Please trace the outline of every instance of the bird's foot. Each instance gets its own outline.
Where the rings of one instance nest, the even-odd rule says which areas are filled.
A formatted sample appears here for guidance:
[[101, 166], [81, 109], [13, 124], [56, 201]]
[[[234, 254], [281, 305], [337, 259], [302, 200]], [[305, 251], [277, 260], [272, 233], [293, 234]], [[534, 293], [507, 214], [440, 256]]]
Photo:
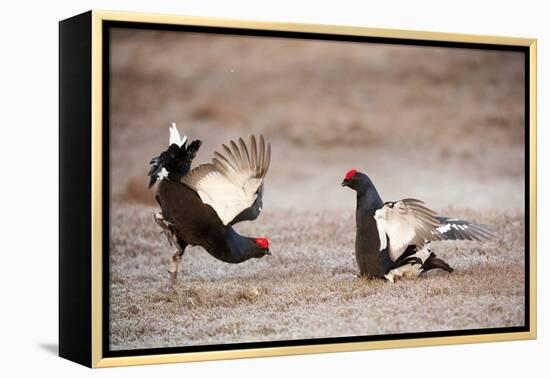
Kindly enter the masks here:
[[173, 255], [172, 260], [172, 264], [170, 269], [169, 272], [171, 276], [172, 281], [175, 282], [177, 278], [177, 275], [179, 264], [180, 263], [182, 258], [183, 252], [182, 250], [178, 249], [178, 251]]
[[161, 234], [165, 235], [168, 241], [170, 246], [175, 247], [173, 246], [177, 246], [177, 243], [176, 236], [172, 228], [171, 229], [172, 224], [164, 219], [163, 215], [159, 212], [154, 214], [154, 220], [161, 229]]

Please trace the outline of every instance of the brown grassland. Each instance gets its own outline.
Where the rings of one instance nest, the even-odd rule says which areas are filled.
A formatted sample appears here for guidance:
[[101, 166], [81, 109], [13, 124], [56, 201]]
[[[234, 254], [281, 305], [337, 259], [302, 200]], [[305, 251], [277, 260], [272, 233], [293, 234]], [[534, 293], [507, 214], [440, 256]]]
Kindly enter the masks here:
[[[142, 206], [124, 206], [115, 210], [113, 216], [113, 237], [111, 248], [111, 327], [112, 347], [122, 349], [294, 339], [516, 326], [524, 324], [524, 294], [523, 233], [516, 233], [523, 225], [522, 216], [512, 213], [486, 216], [483, 220], [498, 225], [500, 238], [485, 245], [463, 242], [434, 243], [432, 249], [457, 270], [451, 274], [440, 271], [429, 273], [415, 280], [402, 280], [395, 284], [358, 278], [353, 255], [354, 221], [352, 213], [344, 214], [335, 211], [319, 212], [265, 211], [261, 224], [251, 223], [238, 228], [248, 234], [271, 234], [273, 255], [236, 265], [230, 265], [214, 259], [199, 247], [188, 248], [184, 256], [177, 283], [172, 283], [167, 272], [171, 255], [166, 241], [152, 221], [151, 208]], [[453, 212], [458, 215], [475, 216], [471, 213]]]
[[[163, 32], [118, 30], [112, 34], [111, 81], [111, 115], [110, 346], [113, 350], [160, 347], [515, 326], [524, 325], [524, 310], [524, 133], [523, 92], [524, 76], [522, 55], [507, 52], [421, 47], [197, 35]], [[194, 163], [207, 162], [220, 144], [230, 139], [262, 132], [273, 146], [272, 163], [265, 184], [264, 211], [257, 221], [237, 225], [239, 233], [269, 237], [273, 255], [236, 265], [221, 263], [196, 246], [188, 248], [183, 258], [177, 283], [172, 283], [167, 272], [173, 252], [153, 220], [155, 191], [146, 189], [148, 161], [166, 147], [169, 124], [174, 121], [187, 136], [205, 142]], [[353, 167], [370, 175], [385, 200], [416, 197], [441, 214], [495, 225], [499, 236], [488, 243], [440, 242], [432, 244], [433, 251], [455, 268], [455, 273], [431, 272], [415, 280], [402, 280], [395, 284], [358, 278], [354, 257], [354, 194], [339, 185], [346, 171]]]

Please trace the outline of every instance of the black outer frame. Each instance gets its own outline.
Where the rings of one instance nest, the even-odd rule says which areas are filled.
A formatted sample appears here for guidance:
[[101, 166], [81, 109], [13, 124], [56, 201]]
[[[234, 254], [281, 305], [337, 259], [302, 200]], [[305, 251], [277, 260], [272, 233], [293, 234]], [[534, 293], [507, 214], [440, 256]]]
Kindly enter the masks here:
[[[491, 44], [400, 39], [396, 38], [355, 36], [197, 26], [172, 25], [115, 21], [103, 21], [102, 28], [103, 75], [102, 79], [103, 125], [103, 200], [103, 250], [107, 258], [103, 258], [103, 306], [102, 357], [114, 357], [241, 349], [366, 341], [428, 338], [432, 337], [523, 332], [530, 330], [530, 282], [529, 278], [530, 180], [530, 62], [529, 47]], [[523, 51], [525, 58], [525, 217], [526, 222], [525, 287], [525, 326], [518, 327], [364, 336], [196, 346], [113, 351], [109, 351], [109, 195], [109, 151], [109, 30], [113, 27], [258, 36], [392, 44], [511, 51]], [[92, 13], [88, 12], [60, 22], [60, 240], [59, 352], [61, 356], [91, 368], [91, 154], [91, 105], [92, 78], [91, 69], [91, 27]]]
[[92, 52], [92, 11], [68, 19], [59, 23], [59, 355], [63, 357], [91, 368], [92, 326], [91, 283], [91, 212], [92, 208], [91, 189], [91, 156]]

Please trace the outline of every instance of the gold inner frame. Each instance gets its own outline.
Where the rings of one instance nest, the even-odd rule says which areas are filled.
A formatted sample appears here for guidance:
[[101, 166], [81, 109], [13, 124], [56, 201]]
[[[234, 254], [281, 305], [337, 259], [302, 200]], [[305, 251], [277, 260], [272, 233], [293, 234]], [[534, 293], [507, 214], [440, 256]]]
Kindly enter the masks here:
[[[367, 350], [394, 348], [520, 340], [535, 339], [537, 334], [536, 275], [537, 184], [536, 105], [536, 39], [494, 36], [444, 33], [312, 24], [302, 24], [239, 20], [138, 13], [99, 11], [93, 10], [92, 15], [92, 204], [92, 367], [106, 367], [243, 358]], [[102, 286], [102, 265], [103, 259], [102, 236], [102, 150], [102, 73], [102, 21], [119, 21], [181, 25], [206, 26], [279, 31], [287, 31], [421, 40], [523, 46], [529, 48], [530, 60], [529, 81], [530, 87], [529, 130], [530, 164], [529, 168], [530, 186], [530, 235], [529, 297], [530, 331], [524, 332], [454, 336], [378, 341], [355, 342], [331, 344], [229, 350], [102, 358], [102, 317], [103, 309]]]

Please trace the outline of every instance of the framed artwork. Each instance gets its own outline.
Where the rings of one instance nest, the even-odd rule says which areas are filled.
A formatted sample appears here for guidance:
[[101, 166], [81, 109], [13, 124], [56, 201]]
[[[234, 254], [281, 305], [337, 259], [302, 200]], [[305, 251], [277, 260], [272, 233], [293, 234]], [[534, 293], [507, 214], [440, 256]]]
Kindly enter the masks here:
[[161, 15], [91, 11], [60, 22], [60, 270], [59, 355], [88, 367], [99, 367], [526, 339], [536, 338], [536, 40], [531, 39], [319, 25], [291, 24]]

